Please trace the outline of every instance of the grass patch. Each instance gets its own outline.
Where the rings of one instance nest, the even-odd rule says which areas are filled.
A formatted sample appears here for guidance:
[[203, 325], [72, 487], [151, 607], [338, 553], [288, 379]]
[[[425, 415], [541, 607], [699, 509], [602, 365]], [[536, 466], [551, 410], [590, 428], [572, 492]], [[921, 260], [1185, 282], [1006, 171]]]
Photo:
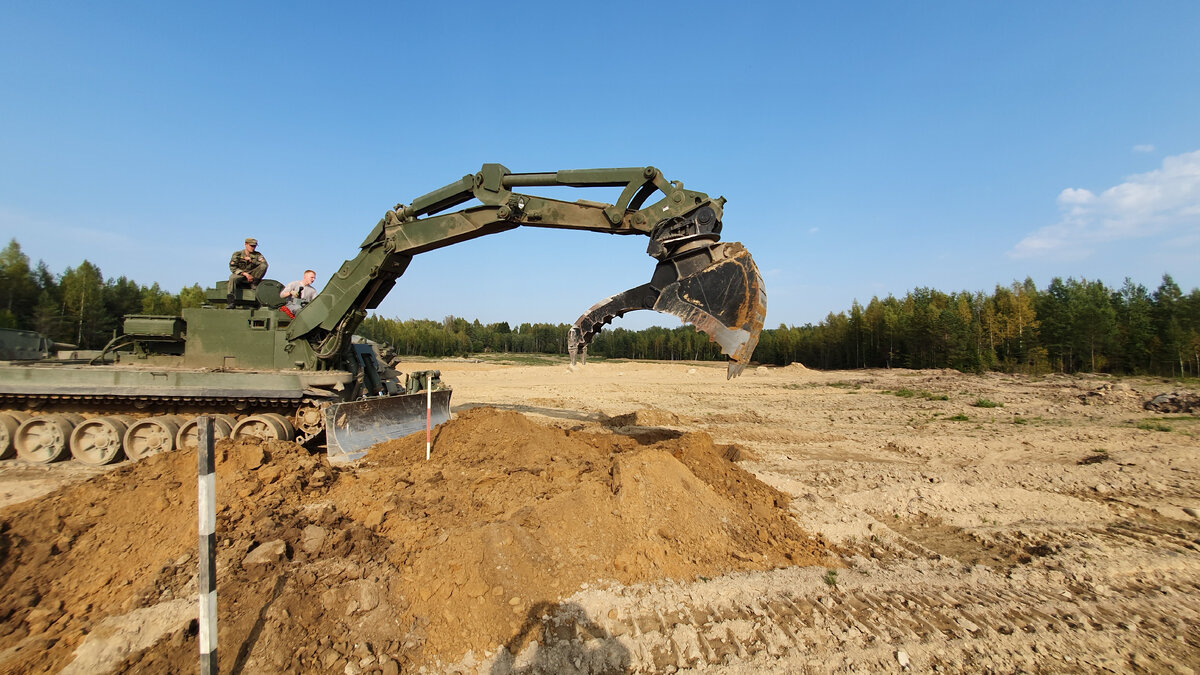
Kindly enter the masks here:
[[882, 393], [889, 393], [898, 397], [905, 398], [920, 398], [933, 401], [946, 401], [950, 398], [944, 394], [937, 394], [924, 390], [915, 390], [907, 388], [902, 388], [898, 390], [886, 390]]
[[1027, 419], [1019, 416], [1015, 416], [1012, 420], [1013, 424], [1023, 425], [1028, 423]]
[[[532, 366], [549, 365], [556, 365], [569, 363], [569, 357], [556, 355], [528, 353], [507, 353], [493, 352], [472, 355], [472, 358], [480, 362], [504, 365], [528, 365]], [[588, 362], [601, 362], [606, 360], [602, 357], [594, 357], [589, 355]]]
[[1200, 415], [1181, 415], [1177, 416], [1149, 418], [1138, 421], [1128, 420], [1124, 423], [1132, 425], [1136, 428], [1141, 430], [1161, 432], [1172, 432], [1181, 434], [1190, 438], [1200, 438]]
[[945, 419], [952, 421], [969, 421], [970, 418], [965, 414], [959, 412], [958, 414], [951, 416]]
[[837, 583], [837, 577], [838, 575], [836, 570], [828, 569], [823, 579], [827, 585], [832, 587], [836, 587]]
[[1002, 407], [1003, 403], [996, 402], [986, 398], [980, 397], [972, 404], [974, 407], [985, 408], [993, 408]]
[[1069, 427], [1074, 425], [1074, 421], [1066, 418], [1049, 418], [1041, 416], [1037, 416], [1029, 420], [1029, 422], [1034, 424], [1050, 426]]

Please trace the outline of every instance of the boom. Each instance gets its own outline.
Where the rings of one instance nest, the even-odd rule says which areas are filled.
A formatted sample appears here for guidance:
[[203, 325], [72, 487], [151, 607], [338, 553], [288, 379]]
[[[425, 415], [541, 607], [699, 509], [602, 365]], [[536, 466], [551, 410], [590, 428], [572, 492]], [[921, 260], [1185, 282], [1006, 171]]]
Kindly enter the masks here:
[[[483, 164], [481, 171], [387, 211], [361, 244], [357, 257], [344, 262], [322, 291], [292, 322], [286, 335], [291, 346], [315, 368], [332, 367], [368, 311], [377, 307], [417, 254], [524, 225], [651, 237], [647, 253], [660, 261], [650, 282], [600, 302], [579, 318], [569, 339], [572, 356], [585, 353], [586, 345], [603, 325], [631, 310], [650, 309], [674, 314], [711, 336], [731, 358], [729, 377], [739, 374], [751, 357], [765, 318], [765, 293], [756, 265], [739, 243], [718, 244], [724, 198], [684, 189], [681, 183], [666, 180], [655, 167], [570, 170], [547, 173], [512, 173], [501, 164]], [[514, 192], [513, 188], [538, 186], [623, 187], [615, 204], [586, 201], [568, 202]], [[445, 213], [474, 199], [480, 204]], [[657, 192], [663, 197], [647, 206], [646, 201]]]

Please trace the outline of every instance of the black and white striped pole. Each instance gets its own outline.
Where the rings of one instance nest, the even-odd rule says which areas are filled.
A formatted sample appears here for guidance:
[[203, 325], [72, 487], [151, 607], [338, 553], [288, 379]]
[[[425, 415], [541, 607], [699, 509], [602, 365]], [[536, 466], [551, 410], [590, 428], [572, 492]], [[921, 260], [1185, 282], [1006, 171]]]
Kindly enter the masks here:
[[208, 416], [198, 417], [198, 500], [199, 522], [199, 629], [200, 675], [214, 675], [218, 674], [217, 651], [217, 604], [215, 554], [215, 526], [216, 520], [214, 459], [213, 418]]

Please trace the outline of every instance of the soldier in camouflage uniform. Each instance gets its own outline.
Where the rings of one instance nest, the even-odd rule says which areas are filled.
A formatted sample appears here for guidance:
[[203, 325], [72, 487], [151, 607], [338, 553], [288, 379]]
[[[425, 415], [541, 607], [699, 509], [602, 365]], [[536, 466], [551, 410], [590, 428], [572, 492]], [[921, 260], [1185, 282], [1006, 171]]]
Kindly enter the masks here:
[[227, 287], [227, 308], [234, 308], [237, 289], [239, 285], [248, 284], [253, 290], [264, 277], [268, 267], [268, 263], [263, 255], [255, 250], [259, 242], [254, 238], [246, 238], [243, 250], [236, 251], [232, 254], [229, 265], [231, 273]]

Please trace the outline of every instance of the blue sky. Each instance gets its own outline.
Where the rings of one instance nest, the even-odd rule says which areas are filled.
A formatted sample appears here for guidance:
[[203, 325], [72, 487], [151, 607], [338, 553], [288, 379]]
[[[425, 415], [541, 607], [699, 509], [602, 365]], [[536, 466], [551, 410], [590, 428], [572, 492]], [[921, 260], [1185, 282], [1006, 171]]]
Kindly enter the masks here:
[[[385, 210], [498, 161], [516, 172], [651, 164], [692, 189], [726, 197], [724, 238], [744, 242], [765, 274], [769, 326], [818, 322], [829, 312], [919, 286], [975, 292], [1030, 277], [1042, 288], [1055, 276], [1097, 279], [1118, 287], [1126, 275], [1154, 290], [1166, 271], [1186, 290], [1200, 285], [1200, 4], [1190, 2], [568, 3], [287, 3], [39, 2], [0, 5], [0, 235], [59, 273], [87, 258], [105, 273], [171, 289], [226, 278], [228, 256], [247, 235], [259, 238], [273, 278], [290, 281], [312, 266], [320, 283], [349, 257]], [[522, 229], [419, 255], [379, 310], [389, 317], [571, 322], [595, 301], [648, 280], [653, 265], [642, 238]], [[678, 325], [673, 317], [640, 312], [616, 325]], [[610, 200], [606, 191], [572, 191], [555, 197]]]

